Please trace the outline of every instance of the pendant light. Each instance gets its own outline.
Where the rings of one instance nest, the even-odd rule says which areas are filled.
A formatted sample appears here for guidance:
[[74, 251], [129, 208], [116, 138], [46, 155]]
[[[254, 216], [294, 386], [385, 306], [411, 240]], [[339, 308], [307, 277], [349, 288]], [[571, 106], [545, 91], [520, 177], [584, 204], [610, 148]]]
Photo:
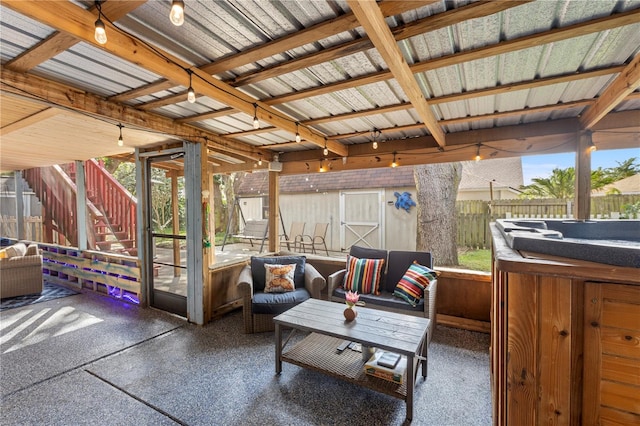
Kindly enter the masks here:
[[300, 123], [296, 122], [296, 130], [295, 139], [296, 143], [300, 143], [301, 141], [301, 137], [299, 131], [299, 124]]
[[107, 38], [105, 26], [101, 18], [102, 14], [101, 13], [101, 6], [100, 1], [96, 1], [96, 7], [98, 10], [98, 18], [95, 22], [95, 26], [94, 37], [99, 44], [103, 45], [107, 43]]
[[254, 130], [258, 130], [260, 127], [260, 123], [257, 116], [257, 109], [258, 107], [256, 103], [254, 103], [253, 106], [254, 106], [254, 110], [253, 125]]
[[183, 25], [184, 21], [184, 0], [173, 0], [171, 9], [170, 14], [170, 20], [175, 26], [179, 26]]
[[188, 69], [189, 79], [189, 87], [187, 93], [187, 99], [189, 103], [195, 103], [196, 99], [195, 92], [192, 86], [192, 71]]
[[118, 142], [117, 141], [118, 146], [122, 147], [124, 144], [122, 132], [122, 128], [125, 127], [120, 123], [116, 126], [119, 127], [119, 131], [120, 131], [119, 135]]

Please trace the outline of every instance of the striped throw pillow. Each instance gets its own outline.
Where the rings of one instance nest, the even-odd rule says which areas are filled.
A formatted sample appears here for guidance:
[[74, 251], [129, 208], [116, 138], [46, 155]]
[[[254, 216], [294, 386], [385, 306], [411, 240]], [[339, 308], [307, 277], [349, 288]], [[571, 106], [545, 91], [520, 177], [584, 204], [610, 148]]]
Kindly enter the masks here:
[[379, 294], [379, 287], [382, 270], [384, 263], [384, 259], [361, 259], [349, 255], [347, 258], [347, 270], [345, 274], [343, 285], [345, 290], [357, 292], [361, 294]]
[[424, 291], [437, 276], [436, 272], [425, 266], [421, 265], [414, 261], [397, 284], [393, 294], [396, 296], [401, 298], [413, 306], [415, 308], [424, 296]]

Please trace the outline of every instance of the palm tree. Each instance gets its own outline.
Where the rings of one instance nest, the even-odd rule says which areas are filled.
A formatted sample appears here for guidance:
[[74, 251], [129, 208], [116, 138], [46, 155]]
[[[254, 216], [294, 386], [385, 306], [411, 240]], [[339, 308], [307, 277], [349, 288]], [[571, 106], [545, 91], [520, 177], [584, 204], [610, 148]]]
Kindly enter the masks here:
[[[544, 198], [573, 199], [575, 190], [575, 169], [572, 167], [564, 169], [554, 169], [548, 178], [532, 178], [532, 184], [521, 187], [520, 198]], [[598, 190], [607, 185], [640, 172], [640, 167], [636, 162], [636, 158], [633, 157], [625, 161], [617, 162], [619, 166], [603, 169], [601, 167], [591, 172], [591, 186], [592, 190]]]
[[546, 198], [569, 199], [574, 198], [575, 184], [575, 170], [572, 166], [566, 169], [561, 169], [557, 168], [553, 169], [551, 176], [547, 178], [532, 178], [533, 184], [522, 186], [520, 197], [527, 198]]

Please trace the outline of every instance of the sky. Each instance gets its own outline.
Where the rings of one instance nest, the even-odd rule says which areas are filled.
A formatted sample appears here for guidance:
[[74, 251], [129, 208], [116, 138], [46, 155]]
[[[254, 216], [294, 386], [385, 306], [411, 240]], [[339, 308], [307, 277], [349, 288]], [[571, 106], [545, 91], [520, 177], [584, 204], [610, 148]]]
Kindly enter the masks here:
[[[569, 167], [575, 167], [575, 153], [565, 153], [561, 154], [554, 154], [535, 156], [522, 156], [522, 161], [524, 184], [526, 185], [530, 184], [532, 178], [544, 178], [550, 176], [553, 168], [565, 169]], [[640, 165], [640, 147], [636, 148], [619, 150], [598, 150], [592, 153], [592, 159], [591, 168], [594, 170], [600, 167], [605, 168], [615, 167], [626, 160], [633, 157], [637, 159], [636, 163]]]

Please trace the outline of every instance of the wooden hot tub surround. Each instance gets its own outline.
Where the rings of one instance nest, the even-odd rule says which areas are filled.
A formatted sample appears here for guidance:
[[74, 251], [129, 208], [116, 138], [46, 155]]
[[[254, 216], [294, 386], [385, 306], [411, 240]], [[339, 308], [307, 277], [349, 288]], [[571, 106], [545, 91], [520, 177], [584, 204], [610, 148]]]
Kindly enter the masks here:
[[640, 424], [640, 274], [638, 268], [617, 266], [521, 251], [511, 249], [498, 229], [492, 223], [493, 253], [491, 367], [494, 425], [573, 425]]

